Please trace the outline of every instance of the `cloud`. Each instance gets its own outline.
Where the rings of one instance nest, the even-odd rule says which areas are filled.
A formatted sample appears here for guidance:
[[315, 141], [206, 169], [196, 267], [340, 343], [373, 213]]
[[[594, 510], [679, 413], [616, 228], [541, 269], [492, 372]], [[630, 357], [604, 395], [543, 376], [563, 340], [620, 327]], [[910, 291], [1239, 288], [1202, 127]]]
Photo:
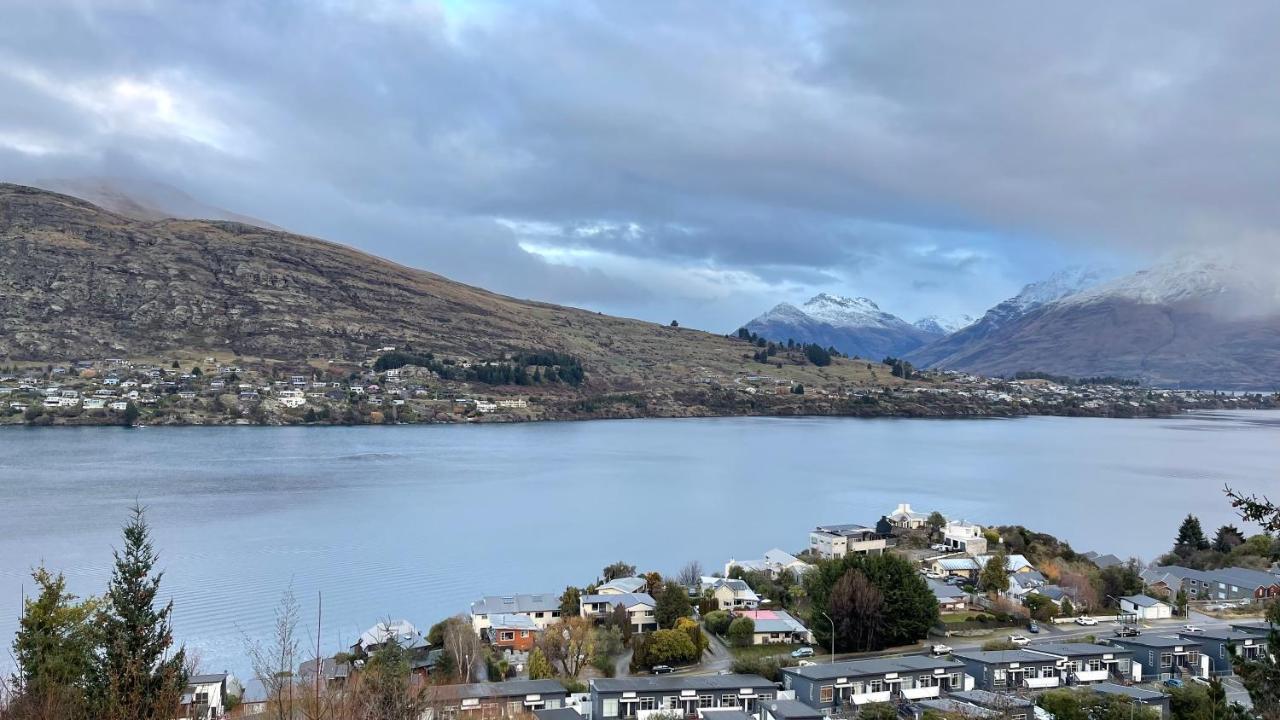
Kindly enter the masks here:
[[1257, 1], [1210, 9], [1196, 3], [1079, 3], [1058, 8], [1006, 2], [930, 5], [824, 2], [637, 3], [371, 2], [83, 3], [27, 0], [8, 7], [0, 35], [0, 160], [11, 177], [78, 173], [142, 176], [178, 185], [202, 200], [504, 292], [722, 330], [781, 300], [797, 300], [821, 290], [867, 295], [902, 315], [976, 313], [1082, 254], [1135, 262], [1186, 246], [1273, 249], [1280, 208], [1270, 197], [1280, 175], [1271, 159], [1280, 145], [1280, 91], [1271, 80], [1280, 52], [1269, 36], [1280, 7]]

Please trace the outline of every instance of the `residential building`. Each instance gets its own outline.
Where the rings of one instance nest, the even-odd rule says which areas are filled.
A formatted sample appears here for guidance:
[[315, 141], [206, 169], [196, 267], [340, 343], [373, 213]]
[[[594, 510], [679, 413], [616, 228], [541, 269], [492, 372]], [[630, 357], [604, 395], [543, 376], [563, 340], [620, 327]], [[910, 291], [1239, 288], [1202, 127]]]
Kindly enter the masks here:
[[476, 720], [515, 719], [540, 710], [563, 707], [569, 694], [561, 684], [554, 680], [513, 680], [502, 682], [431, 686], [428, 691], [428, 708], [422, 720], [449, 720], [455, 718], [472, 718]]
[[952, 656], [964, 664], [967, 674], [973, 677], [976, 688], [994, 692], [1015, 691], [1026, 689], [1035, 690], [1054, 688], [1062, 685], [1062, 678], [1058, 668], [1059, 657], [1024, 649], [992, 651], [972, 650], [956, 651]]
[[1068, 643], [1041, 643], [1024, 648], [1029, 652], [1040, 653], [1052, 656], [1060, 660], [1058, 668], [1066, 684], [1089, 684], [1108, 681], [1125, 683], [1132, 681], [1132, 670], [1133, 652], [1125, 648], [1099, 644], [1066, 642]]
[[394, 642], [401, 647], [411, 651], [425, 648], [428, 644], [426, 640], [419, 632], [413, 624], [406, 620], [400, 620], [381, 622], [363, 632], [351, 649], [355, 655], [369, 655], [388, 644]]
[[583, 595], [580, 599], [580, 612], [582, 616], [598, 620], [607, 616], [620, 606], [626, 610], [634, 632], [648, 632], [658, 629], [655, 613], [656, 603], [648, 593], [604, 594]]
[[[1035, 567], [1028, 561], [1026, 557], [1020, 554], [1011, 554], [1006, 556], [1006, 568], [1009, 573], [1013, 574], [1037, 572]], [[983, 554], [973, 557], [979, 567], [984, 567], [990, 560], [994, 556], [991, 554]]]
[[937, 600], [942, 612], [954, 612], [963, 611], [967, 605], [968, 595], [957, 587], [931, 579], [926, 579], [927, 584]]
[[1119, 607], [1122, 615], [1130, 615], [1139, 621], [1148, 620], [1170, 619], [1174, 613], [1171, 605], [1144, 594], [1142, 595], [1126, 596], [1119, 598]]
[[560, 618], [560, 603], [558, 594], [545, 594], [521, 594], [505, 596], [488, 596], [471, 604], [471, 616], [473, 629], [479, 634], [490, 625], [490, 616], [501, 614], [514, 614], [529, 616], [538, 628], [542, 629]]
[[239, 697], [243, 696], [243, 688], [235, 677], [226, 673], [194, 675], [190, 677], [179, 701], [178, 718], [185, 720], [213, 720], [224, 716], [229, 696]]
[[761, 703], [759, 709], [759, 720], [822, 720], [823, 714], [819, 711], [798, 700], [790, 699], [778, 699]]
[[750, 618], [754, 623], [754, 634], [752, 642], [757, 645], [770, 644], [805, 644], [813, 642], [813, 635], [806, 627], [786, 611], [780, 610], [751, 610], [735, 611], [734, 616]]
[[954, 575], [976, 581], [980, 568], [975, 559], [968, 557], [944, 557], [933, 560], [930, 567], [934, 572], [946, 575]]
[[1107, 682], [1089, 686], [1091, 691], [1103, 694], [1128, 697], [1138, 704], [1154, 708], [1159, 711], [1161, 720], [1166, 720], [1170, 715], [1170, 696], [1162, 692]]
[[901, 529], [916, 529], [924, 527], [927, 523], [929, 515], [925, 513], [914, 511], [909, 504], [904, 503], [898, 505], [894, 510], [884, 516], [891, 526]]
[[1208, 677], [1208, 663], [1202, 656], [1202, 646], [1199, 641], [1186, 639], [1173, 635], [1144, 634], [1136, 637], [1117, 637], [1110, 640], [1112, 645], [1130, 650], [1132, 654], [1134, 682], [1154, 682], [1176, 677]]
[[754, 675], [730, 674], [705, 676], [669, 675], [642, 677], [616, 678], [597, 678], [590, 680], [591, 716], [593, 720], [607, 720], [637, 718], [641, 712], [660, 710], [678, 713], [687, 718], [697, 717], [700, 710], [719, 708], [737, 708], [753, 714], [761, 702], [774, 701], [777, 691], [775, 684], [764, 678]]
[[746, 570], [768, 573], [771, 577], [776, 578], [785, 571], [789, 571], [799, 577], [813, 568], [813, 566], [780, 549], [775, 548], [766, 552], [763, 558], [756, 560], [736, 560], [731, 558], [726, 564], [724, 572], [727, 577], [734, 566]]
[[1034, 704], [1030, 699], [1007, 693], [1000, 693], [977, 689], [972, 689], [949, 693], [951, 698], [994, 713], [1009, 720], [1027, 720], [1034, 717]]
[[1250, 660], [1259, 659], [1267, 650], [1267, 636], [1266, 632], [1229, 629], [1212, 629], [1194, 633], [1183, 632], [1178, 635], [1184, 640], [1193, 640], [1201, 645], [1201, 656], [1208, 661], [1210, 673], [1215, 676], [1233, 674], [1232, 657], [1232, 650], [1240, 657]]
[[603, 595], [613, 595], [632, 594], [642, 592], [647, 586], [647, 582], [644, 578], [638, 577], [628, 577], [626, 578], [617, 578], [601, 585], [596, 589], [596, 594]]
[[908, 656], [897, 658], [871, 659], [819, 664], [783, 669], [783, 688], [795, 692], [795, 698], [826, 715], [868, 703], [926, 699], [940, 697], [942, 692], [966, 689], [963, 664], [950, 659], [919, 656]]
[[962, 521], [949, 521], [942, 529], [942, 544], [947, 546], [948, 550], [963, 552], [972, 555], [981, 555], [986, 553], [988, 549], [988, 542], [984, 534], [984, 528], [979, 525]]
[[[1170, 586], [1174, 578], [1180, 579], [1180, 588], [1185, 590], [1189, 601], [1260, 601], [1280, 596], [1280, 577], [1264, 571], [1235, 567], [1201, 571], [1177, 566], [1162, 566], [1150, 570], [1151, 581], [1144, 577], [1149, 584], [1154, 580]], [[1169, 592], [1176, 596], [1177, 588], [1169, 587]]]
[[809, 549], [815, 556], [828, 559], [840, 558], [850, 554], [882, 554], [886, 547], [885, 538], [873, 529], [856, 524], [817, 526], [810, 534]]
[[1091, 551], [1083, 554], [1084, 557], [1094, 563], [1100, 569], [1105, 569], [1108, 567], [1123, 565], [1125, 561], [1118, 557], [1112, 554], [1100, 554]]
[[492, 646], [500, 649], [518, 653], [528, 652], [533, 649], [539, 628], [528, 615], [508, 614], [498, 614], [489, 617], [490, 625], [485, 631], [484, 637]]
[[313, 659], [302, 663], [299, 667], [298, 674], [304, 683], [311, 684], [315, 682], [318, 664], [321, 683], [327, 688], [339, 688], [346, 684], [352, 673], [352, 668], [350, 662], [339, 662], [332, 658], [322, 658], [319, 663]]
[[704, 593], [710, 593], [715, 600], [719, 609], [728, 611], [739, 610], [752, 610], [758, 607], [760, 600], [759, 596], [753, 591], [745, 581], [738, 579], [703, 577], [702, 582], [702, 589]]

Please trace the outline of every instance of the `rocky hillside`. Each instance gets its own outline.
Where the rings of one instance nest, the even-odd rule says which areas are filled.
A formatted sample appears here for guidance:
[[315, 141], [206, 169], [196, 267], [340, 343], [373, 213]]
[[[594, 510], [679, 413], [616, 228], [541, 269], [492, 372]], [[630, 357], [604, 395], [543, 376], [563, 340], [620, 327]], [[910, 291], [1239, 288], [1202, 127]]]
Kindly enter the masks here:
[[881, 309], [868, 298], [851, 298], [822, 293], [798, 307], [789, 303], [782, 303], [747, 323], [745, 327], [760, 336], [780, 343], [790, 339], [802, 343], [815, 343], [824, 347], [832, 347], [848, 355], [879, 360], [887, 356], [898, 356], [917, 348], [940, 336], [944, 329], [939, 325], [936, 330], [929, 326], [914, 325]]
[[910, 355], [918, 365], [1002, 375], [1031, 370], [1071, 376], [1114, 376], [1139, 378], [1157, 385], [1233, 389], [1270, 389], [1280, 384], [1280, 311], [1275, 286], [1231, 263], [1186, 256], [1157, 267], [1016, 309], [1012, 300], [997, 306], [976, 324]]

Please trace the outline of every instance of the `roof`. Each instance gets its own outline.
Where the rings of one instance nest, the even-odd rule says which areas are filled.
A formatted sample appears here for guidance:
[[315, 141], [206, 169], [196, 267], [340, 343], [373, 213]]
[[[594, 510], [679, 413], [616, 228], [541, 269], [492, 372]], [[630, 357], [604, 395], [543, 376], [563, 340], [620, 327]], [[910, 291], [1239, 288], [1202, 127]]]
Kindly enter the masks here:
[[948, 571], [961, 570], [975, 570], [979, 569], [978, 563], [972, 558], [965, 557], [963, 558], [944, 558], [935, 561], [939, 566]]
[[971, 660], [987, 664], [1022, 663], [1034, 663], [1055, 662], [1055, 659], [1044, 654], [1025, 649], [986, 651], [978, 650], [958, 650], [953, 652], [954, 657]]
[[1265, 633], [1245, 631], [1234, 629], [1225, 628], [1223, 629], [1208, 629], [1202, 632], [1192, 633], [1181, 633], [1179, 637], [1187, 637], [1202, 638], [1228, 642], [1233, 642], [1249, 640], [1256, 640], [1260, 638], [1265, 637]]
[[647, 581], [639, 577], [627, 577], [623, 578], [617, 578], [601, 585], [597, 589], [597, 593], [602, 594], [607, 594], [600, 591], [610, 590], [623, 594], [628, 594], [635, 593], [643, 588], [647, 587]]
[[1201, 644], [1195, 640], [1174, 635], [1155, 635], [1146, 634], [1133, 637], [1116, 637], [1110, 641], [1116, 644], [1133, 645], [1145, 647], [1162, 648], [1181, 646], [1188, 647], [1200, 648]]
[[819, 718], [824, 717], [821, 712], [797, 700], [791, 699], [779, 699], [766, 702], [765, 707], [773, 716], [790, 720], [797, 719]]
[[705, 708], [700, 710], [704, 718], [710, 718], [714, 720], [754, 720], [753, 716], [749, 715], [743, 710], [736, 708]]
[[[1035, 570], [1034, 566], [1028, 561], [1026, 557], [1020, 554], [1012, 554], [1006, 556], [1006, 568], [1011, 572], [1018, 572], [1026, 569]], [[985, 565], [994, 555], [992, 554], [985, 554], [974, 557], [975, 561], [981, 566]]]
[[1091, 643], [1068, 643], [1046, 643], [1029, 646], [1029, 650], [1067, 657], [1073, 657], [1112, 654], [1131, 654], [1130, 649]]
[[569, 707], [561, 707], [557, 708], [548, 708], [540, 710], [535, 710], [533, 713], [538, 720], [581, 720], [582, 717], [576, 709]]
[[1108, 682], [1104, 682], [1086, 686], [1091, 690], [1104, 694], [1121, 695], [1127, 696], [1141, 702], [1162, 701], [1167, 697], [1164, 693], [1135, 687], [1124, 686]]
[[840, 536], [857, 535], [869, 532], [874, 533], [875, 529], [858, 524], [834, 524], [832, 525], [820, 525], [816, 527], [814, 531], [817, 532]]
[[783, 672], [818, 681], [846, 677], [940, 669], [954, 671], [963, 670], [963, 664], [950, 659], [921, 656], [906, 656], [895, 658], [879, 658], [810, 665], [803, 667], [785, 668]]
[[965, 592], [954, 586], [931, 579], [926, 579], [930, 589], [939, 601], [946, 599], [958, 598], [963, 599], [968, 595]]
[[964, 691], [954, 691], [949, 693], [950, 696], [986, 708], [1022, 707], [1029, 707], [1033, 704], [1031, 700], [1007, 694], [978, 689]]
[[471, 604], [471, 615], [489, 615], [505, 613], [549, 612], [558, 611], [560, 605], [559, 596], [553, 593], [543, 594], [520, 594], [508, 596], [487, 596]]
[[916, 700], [914, 704], [919, 707], [938, 711], [947, 715], [966, 718], [991, 718], [998, 717], [1000, 713], [996, 711], [949, 697], [943, 698]]
[[528, 615], [504, 614], [491, 615], [490, 621], [491, 627], [495, 629], [522, 630], [536, 631], [538, 628], [535, 622]]
[[1106, 554], [1104, 555], [1096, 555], [1090, 560], [1100, 569], [1104, 569], [1112, 566], [1123, 565], [1125, 561], [1112, 554]]
[[710, 585], [710, 589], [714, 591], [722, 587], [728, 587], [736, 596], [740, 596], [749, 599], [757, 599], [759, 598], [746, 582], [740, 579], [720, 578], [715, 578]]
[[1144, 594], [1138, 595], [1124, 596], [1119, 599], [1128, 602], [1138, 607], [1154, 607], [1167, 604], [1159, 600]]
[[512, 680], [503, 682], [445, 685], [435, 686], [429, 691], [435, 699], [497, 698], [533, 695], [567, 696], [567, 690], [560, 682], [553, 680]]
[[208, 674], [194, 675], [190, 676], [187, 682], [188, 686], [221, 683], [227, 678], [227, 673], [218, 673], [216, 674]]
[[752, 611], [739, 611], [734, 614], [740, 617], [748, 617], [754, 621], [754, 632], [759, 633], [808, 633], [807, 628], [785, 610], [754, 610]]
[[381, 622], [363, 632], [359, 638], [358, 645], [363, 648], [381, 645], [394, 639], [402, 647], [410, 649], [427, 645], [426, 641], [420, 634], [413, 624], [406, 620], [400, 620]]
[[1280, 578], [1268, 572], [1238, 567], [1230, 567], [1213, 570], [1203, 571], [1203, 576], [1214, 581], [1224, 581], [1229, 584], [1244, 588], [1255, 589], [1259, 587], [1267, 587], [1280, 584]]
[[650, 691], [667, 691], [713, 689], [758, 688], [775, 688], [774, 683], [758, 675], [730, 674], [729, 675], [695, 676], [668, 675], [621, 678], [595, 678], [590, 681], [591, 688], [596, 691], [610, 693]]
[[605, 594], [582, 595], [579, 601], [583, 604], [608, 603], [614, 606], [620, 605], [629, 608], [639, 605], [645, 605], [656, 608], [656, 601], [646, 593]]
[[773, 548], [764, 553], [764, 560], [767, 564], [787, 566], [798, 564], [808, 568], [808, 565], [795, 556], [787, 552], [777, 548]]
[[[338, 663], [332, 658], [323, 658], [321, 661], [321, 676], [325, 680], [348, 677], [352, 668], [349, 662]], [[303, 677], [314, 677], [314, 673], [316, 662], [314, 659], [303, 662], [299, 667], [299, 674]]]

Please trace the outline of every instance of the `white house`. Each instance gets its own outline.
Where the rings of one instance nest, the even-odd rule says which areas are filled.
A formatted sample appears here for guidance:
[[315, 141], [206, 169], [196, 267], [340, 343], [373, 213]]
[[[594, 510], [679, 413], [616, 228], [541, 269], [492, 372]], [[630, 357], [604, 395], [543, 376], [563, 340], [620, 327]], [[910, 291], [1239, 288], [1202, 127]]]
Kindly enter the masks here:
[[647, 585], [647, 581], [643, 578], [639, 577], [627, 577], [625, 578], [617, 578], [601, 585], [596, 589], [596, 594], [603, 595], [616, 595], [633, 594], [642, 592]]
[[300, 390], [289, 389], [280, 391], [277, 395], [278, 402], [288, 408], [295, 408], [300, 407], [306, 403], [305, 394]]
[[889, 523], [895, 527], [905, 529], [917, 529], [923, 527], [927, 524], [928, 514], [914, 511], [909, 504], [904, 503], [898, 505], [896, 509], [885, 516]]
[[243, 697], [243, 688], [235, 676], [225, 673], [192, 675], [179, 701], [178, 717], [184, 720], [212, 720], [224, 717], [228, 700], [231, 696]]
[[702, 582], [702, 589], [704, 593], [709, 591], [712, 596], [716, 601], [718, 608], [724, 610], [751, 610], [757, 608], [760, 602], [760, 598], [745, 581], [738, 579], [703, 577]]
[[805, 644], [813, 642], [813, 635], [806, 627], [786, 611], [780, 610], [748, 610], [735, 612], [734, 616], [750, 618], [754, 623], [753, 644], [759, 645], [768, 644]]
[[1121, 614], [1131, 614], [1140, 620], [1155, 620], [1173, 618], [1173, 609], [1171, 605], [1146, 595], [1123, 596], [1119, 600]]
[[741, 560], [731, 559], [726, 563], [724, 573], [728, 576], [732, 567], [759, 572], [765, 572], [775, 578], [784, 571], [788, 570], [798, 576], [802, 575], [814, 567], [777, 547], [766, 552], [763, 558], [756, 560]]
[[965, 552], [971, 555], [981, 555], [986, 553], [988, 549], [988, 542], [984, 535], [984, 528], [979, 525], [962, 521], [949, 521], [942, 529], [942, 544], [946, 545], [950, 550]]
[[580, 599], [580, 614], [585, 617], [600, 618], [608, 615], [620, 606], [626, 609], [633, 631], [638, 632], [648, 632], [658, 629], [655, 612], [657, 604], [652, 597], [646, 593], [617, 593], [613, 594], [601, 594], [583, 595]]
[[520, 594], [505, 596], [487, 596], [471, 604], [472, 626], [478, 635], [491, 626], [490, 616], [499, 614], [516, 615], [524, 615], [530, 618], [539, 629], [543, 629], [560, 618], [560, 602], [558, 594], [547, 593], [543, 594]]
[[855, 524], [821, 525], [811, 531], [809, 548], [812, 553], [822, 558], [835, 559], [841, 558], [849, 554], [882, 554], [886, 547], [886, 540], [876, 533], [875, 529]]

